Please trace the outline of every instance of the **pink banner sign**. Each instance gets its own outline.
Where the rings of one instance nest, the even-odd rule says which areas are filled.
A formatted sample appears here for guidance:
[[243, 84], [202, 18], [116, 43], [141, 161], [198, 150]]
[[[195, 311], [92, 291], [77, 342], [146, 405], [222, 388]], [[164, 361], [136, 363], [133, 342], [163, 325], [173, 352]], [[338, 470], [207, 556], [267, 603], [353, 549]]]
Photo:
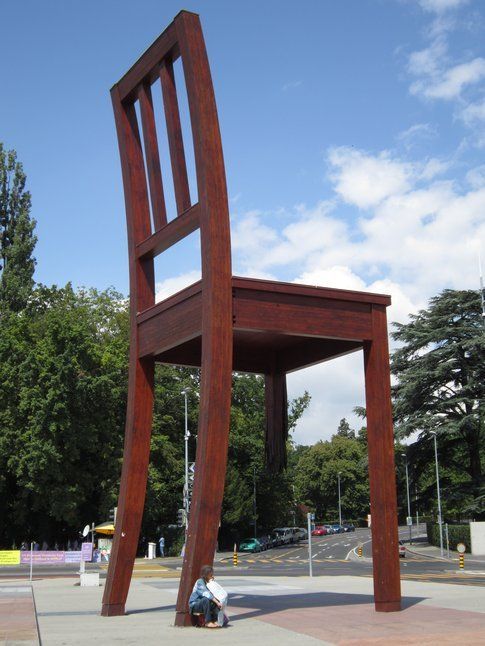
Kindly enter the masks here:
[[89, 542], [86, 542], [81, 544], [81, 550], [82, 560], [86, 562], [90, 562], [92, 559], [93, 543]]
[[64, 553], [65, 557], [65, 563], [79, 563], [81, 560], [81, 555], [82, 555], [81, 551], [67, 551]]
[[31, 563], [31, 553], [32, 555], [32, 562], [35, 564], [46, 564], [61, 563], [61, 564], [65, 562], [64, 551], [33, 551], [32, 553], [29, 551], [21, 551], [21, 563]]

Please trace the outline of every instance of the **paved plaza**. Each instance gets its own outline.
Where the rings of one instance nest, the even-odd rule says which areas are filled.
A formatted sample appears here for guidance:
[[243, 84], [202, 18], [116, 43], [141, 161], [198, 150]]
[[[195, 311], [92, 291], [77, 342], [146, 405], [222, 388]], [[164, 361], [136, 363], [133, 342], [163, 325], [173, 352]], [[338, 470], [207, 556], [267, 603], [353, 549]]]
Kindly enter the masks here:
[[[485, 644], [485, 588], [465, 585], [445, 585], [427, 582], [403, 581], [403, 611], [398, 613], [378, 613], [374, 611], [371, 578], [347, 576], [321, 577], [219, 577], [219, 581], [230, 593], [230, 626], [224, 629], [174, 628], [173, 623], [178, 579], [133, 579], [127, 606], [128, 614], [123, 617], [102, 618], [99, 613], [103, 588], [80, 588], [73, 578], [46, 579], [33, 582], [33, 603], [29, 584], [16, 581], [2, 583], [0, 595], [2, 614], [0, 621], [0, 644], [30, 646], [40, 643], [44, 646], [79, 645], [88, 643], [154, 646], [166, 643], [181, 645], [212, 643], [251, 646], [279, 646], [299, 644], [336, 644], [340, 645], [379, 644], [405, 645], [410, 644]], [[37, 618], [40, 641], [36, 633], [35, 613]]]

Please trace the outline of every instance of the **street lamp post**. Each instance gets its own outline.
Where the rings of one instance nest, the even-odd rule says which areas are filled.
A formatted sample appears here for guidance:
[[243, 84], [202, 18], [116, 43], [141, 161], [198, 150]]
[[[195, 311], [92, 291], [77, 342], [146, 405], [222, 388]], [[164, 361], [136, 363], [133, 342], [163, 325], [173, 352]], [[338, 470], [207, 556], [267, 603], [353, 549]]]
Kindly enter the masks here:
[[435, 431], [430, 431], [430, 433], [434, 439], [435, 462], [436, 474], [437, 495], [438, 507], [438, 520], [440, 535], [440, 552], [442, 558], [444, 556], [443, 543], [442, 513], [441, 506], [440, 488], [439, 479], [438, 453], [437, 450], [437, 437]]
[[342, 523], [341, 502], [341, 493], [340, 478], [341, 472], [338, 472], [338, 494], [339, 514], [339, 524], [341, 527]]
[[188, 429], [188, 394], [191, 390], [189, 388], [185, 388], [181, 393], [184, 397], [185, 403], [185, 431], [184, 435], [185, 449], [185, 472], [184, 495], [185, 523], [186, 529], [188, 529], [189, 505], [189, 472], [188, 449], [188, 441], [190, 437], [190, 433]]
[[256, 467], [254, 467], [253, 470], [253, 505], [254, 527], [254, 537], [257, 538], [257, 510], [256, 489]]
[[409, 529], [409, 542], [412, 543], [412, 524], [408, 524], [411, 517], [411, 523], [412, 523], [411, 513], [410, 494], [409, 483], [408, 466], [407, 455], [404, 453], [400, 454], [405, 458], [406, 485], [407, 495], [407, 504], [408, 510], [407, 521]]

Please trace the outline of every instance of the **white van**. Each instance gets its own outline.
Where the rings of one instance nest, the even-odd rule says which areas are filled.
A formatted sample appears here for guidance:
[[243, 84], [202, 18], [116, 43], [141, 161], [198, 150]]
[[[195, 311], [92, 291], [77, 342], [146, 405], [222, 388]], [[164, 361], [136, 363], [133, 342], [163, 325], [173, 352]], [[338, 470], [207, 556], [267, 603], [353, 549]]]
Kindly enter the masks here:
[[281, 544], [285, 545], [290, 544], [294, 542], [294, 538], [293, 533], [290, 528], [276, 528], [272, 531], [275, 533], [280, 537], [281, 543]]

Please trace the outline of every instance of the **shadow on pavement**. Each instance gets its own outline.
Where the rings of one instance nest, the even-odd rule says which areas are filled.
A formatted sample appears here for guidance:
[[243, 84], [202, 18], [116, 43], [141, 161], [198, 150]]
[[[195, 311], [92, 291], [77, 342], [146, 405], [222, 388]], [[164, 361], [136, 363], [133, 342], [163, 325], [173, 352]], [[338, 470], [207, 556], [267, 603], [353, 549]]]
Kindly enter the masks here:
[[[244, 619], [252, 618], [286, 610], [296, 610], [337, 606], [374, 604], [374, 595], [327, 592], [314, 592], [312, 593], [286, 594], [282, 595], [278, 594], [265, 595], [261, 594], [247, 594], [241, 593], [230, 595], [228, 609], [232, 622]], [[175, 604], [142, 609], [131, 610], [126, 613], [130, 615], [158, 612], [175, 611]], [[418, 604], [427, 598], [425, 597], [404, 597], [401, 602], [403, 610]], [[231, 610], [241, 608], [241, 614], [232, 614]]]
[[[277, 595], [236, 595], [236, 598], [230, 597], [229, 610], [240, 607], [244, 609], [250, 607], [250, 611], [231, 616], [232, 623], [241, 619], [253, 618], [258, 616], [286, 610], [298, 610], [302, 609], [364, 604], [374, 604], [374, 595], [345, 593], [323, 592], [312, 593]], [[403, 610], [422, 602], [427, 597], [406, 597], [401, 600]]]

